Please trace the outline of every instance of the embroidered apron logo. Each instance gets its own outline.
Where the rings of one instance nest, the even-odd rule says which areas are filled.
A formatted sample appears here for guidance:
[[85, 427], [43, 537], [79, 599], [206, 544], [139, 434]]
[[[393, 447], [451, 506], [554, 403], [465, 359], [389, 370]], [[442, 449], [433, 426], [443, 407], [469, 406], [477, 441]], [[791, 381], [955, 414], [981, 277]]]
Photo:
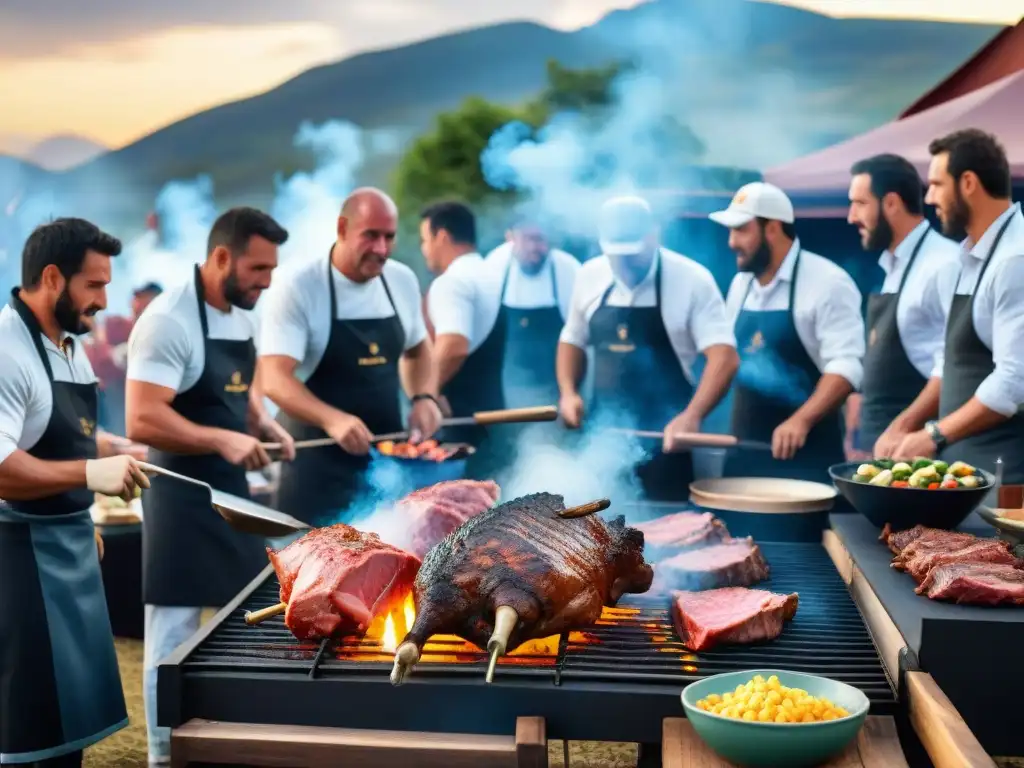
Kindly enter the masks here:
[[371, 341], [368, 345], [369, 357], [360, 357], [357, 362], [359, 366], [376, 366], [388, 363], [386, 357], [379, 355], [380, 349], [378, 344]]
[[748, 345], [745, 350], [746, 353], [755, 353], [765, 346], [764, 336], [760, 330], [758, 330], [753, 335]]
[[225, 385], [224, 391], [234, 394], [239, 394], [247, 392], [249, 387], [248, 383], [243, 382], [241, 373], [237, 371], [232, 374], [231, 379], [229, 384]]
[[95, 427], [95, 423], [90, 421], [85, 418], [80, 418], [79, 420], [82, 434], [88, 437], [92, 436]]
[[616, 335], [621, 343], [614, 343], [609, 345], [608, 349], [613, 352], [620, 353], [628, 353], [635, 350], [635, 345], [629, 341], [629, 333], [627, 324], [621, 324], [617, 326]]

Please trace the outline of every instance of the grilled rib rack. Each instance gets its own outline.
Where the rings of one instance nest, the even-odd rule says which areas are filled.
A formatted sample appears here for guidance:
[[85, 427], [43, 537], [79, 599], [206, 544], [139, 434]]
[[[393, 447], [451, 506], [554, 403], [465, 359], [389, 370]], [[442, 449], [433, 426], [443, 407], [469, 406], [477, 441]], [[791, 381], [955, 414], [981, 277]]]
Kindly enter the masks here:
[[493, 686], [483, 683], [487, 655], [463, 644], [427, 645], [446, 660], [432, 661], [428, 652], [403, 687], [392, 687], [389, 681], [390, 657], [382, 652], [378, 641], [352, 640], [314, 644], [297, 642], [278, 617], [253, 628], [244, 624], [244, 613], [277, 603], [278, 585], [269, 567], [202, 631], [159, 667], [158, 724], [175, 728], [192, 718], [239, 722], [489, 734], [502, 734], [518, 715], [545, 716], [550, 739], [658, 742], [663, 717], [681, 716], [680, 692], [688, 683], [717, 673], [757, 668], [777, 668], [825, 675], [860, 688], [870, 699], [873, 714], [893, 714], [896, 710], [895, 691], [857, 608], [824, 548], [818, 544], [762, 543], [761, 548], [770, 565], [771, 579], [756, 586], [778, 592], [800, 594], [799, 611], [777, 640], [756, 645], [722, 646], [695, 655], [687, 650], [674, 632], [667, 599], [630, 598], [584, 633], [562, 634], [556, 655], [511, 657], [501, 660]]

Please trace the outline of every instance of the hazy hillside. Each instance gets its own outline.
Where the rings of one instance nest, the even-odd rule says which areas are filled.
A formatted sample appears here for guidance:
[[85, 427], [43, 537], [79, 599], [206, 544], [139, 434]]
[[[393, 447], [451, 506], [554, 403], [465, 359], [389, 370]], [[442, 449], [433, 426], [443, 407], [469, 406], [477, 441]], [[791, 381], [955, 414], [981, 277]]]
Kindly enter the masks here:
[[[592, 27], [567, 34], [529, 23], [511, 23], [455, 34], [391, 50], [369, 53], [308, 71], [268, 93], [202, 112], [54, 178], [60, 185], [62, 199], [72, 199], [85, 210], [100, 204], [117, 219], [141, 220], [164, 181], [212, 173], [220, 199], [245, 196], [258, 201], [271, 193], [274, 174], [311, 167], [312, 157], [292, 144], [297, 125], [304, 120], [346, 119], [364, 127], [396, 127], [406, 139], [419, 133], [438, 111], [453, 107], [471, 94], [512, 104], [534, 95], [543, 86], [546, 60], [554, 57], [567, 66], [582, 67], [628, 57], [658, 71], [672, 87], [674, 111], [708, 144], [708, 163], [762, 167], [811, 151], [887, 120], [985, 43], [999, 28], [924, 22], [837, 20], [785, 6], [741, 0], [655, 0], [638, 8], [612, 13]], [[392, 161], [378, 162], [370, 174], [376, 182], [386, 179]]]
[[108, 147], [85, 137], [72, 134], [62, 134], [49, 137], [35, 145], [27, 154], [26, 159], [44, 169], [55, 171], [64, 171], [92, 160], [108, 151]]

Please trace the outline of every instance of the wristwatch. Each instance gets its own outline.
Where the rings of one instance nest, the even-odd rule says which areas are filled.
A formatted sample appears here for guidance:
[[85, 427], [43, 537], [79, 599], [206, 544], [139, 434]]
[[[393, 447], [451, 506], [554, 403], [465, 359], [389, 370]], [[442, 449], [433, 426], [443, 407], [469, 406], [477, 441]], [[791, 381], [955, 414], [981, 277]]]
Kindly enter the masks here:
[[425, 393], [414, 394], [410, 399], [411, 403], [415, 403], [421, 400], [430, 400], [440, 407], [437, 397], [431, 394]]
[[933, 420], [925, 423], [924, 428], [925, 430], [936, 445], [936, 449], [940, 451], [945, 448], [948, 442], [938, 426], [938, 422]]

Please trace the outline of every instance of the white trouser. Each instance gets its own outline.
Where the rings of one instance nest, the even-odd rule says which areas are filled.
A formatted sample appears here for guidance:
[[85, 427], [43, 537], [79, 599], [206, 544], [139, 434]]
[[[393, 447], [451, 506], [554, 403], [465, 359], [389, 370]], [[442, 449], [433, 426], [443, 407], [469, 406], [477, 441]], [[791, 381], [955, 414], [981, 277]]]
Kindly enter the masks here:
[[170, 728], [157, 726], [157, 665], [197, 631], [201, 622], [202, 608], [157, 606], [147, 604], [145, 608], [143, 689], [148, 739], [149, 763], [168, 763], [170, 758]]

